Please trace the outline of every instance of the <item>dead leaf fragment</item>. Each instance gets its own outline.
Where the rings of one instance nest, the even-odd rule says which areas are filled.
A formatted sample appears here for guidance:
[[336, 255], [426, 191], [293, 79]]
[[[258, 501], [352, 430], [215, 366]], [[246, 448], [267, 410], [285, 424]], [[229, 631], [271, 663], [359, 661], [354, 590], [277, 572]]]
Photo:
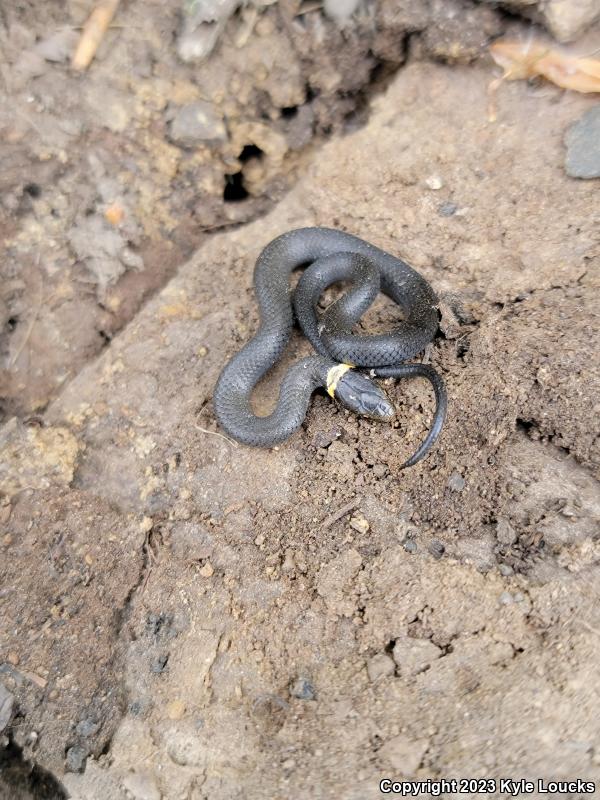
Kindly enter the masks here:
[[600, 92], [600, 60], [576, 56], [538, 41], [517, 41], [501, 40], [490, 45], [490, 52], [495, 62], [504, 69], [504, 74], [500, 80], [519, 80], [538, 76], [543, 77], [561, 88], [569, 89], [584, 93]]

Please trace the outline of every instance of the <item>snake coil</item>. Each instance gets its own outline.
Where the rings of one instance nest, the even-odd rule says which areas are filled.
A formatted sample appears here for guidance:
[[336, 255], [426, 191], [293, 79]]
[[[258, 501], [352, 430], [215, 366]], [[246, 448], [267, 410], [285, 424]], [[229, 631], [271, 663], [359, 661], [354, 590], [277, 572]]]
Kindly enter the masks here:
[[[219, 377], [213, 397], [215, 413], [220, 424], [231, 437], [246, 445], [269, 447], [286, 439], [300, 427], [306, 415], [312, 393], [320, 386], [356, 413], [383, 420], [393, 418], [394, 409], [387, 397], [371, 377], [426, 377], [433, 386], [436, 404], [432, 425], [425, 440], [403, 466], [411, 466], [425, 456], [439, 435], [445, 418], [447, 402], [443, 381], [431, 366], [403, 363], [421, 351], [434, 337], [439, 326], [435, 294], [425, 279], [405, 262], [353, 235], [332, 229], [314, 227], [294, 230], [277, 237], [263, 250], [256, 263], [254, 282], [261, 320], [258, 332], [227, 364]], [[318, 355], [303, 359], [290, 368], [282, 381], [277, 406], [270, 415], [261, 418], [251, 411], [250, 396], [257, 383], [279, 360], [291, 335], [295, 311], [297, 321]], [[400, 306], [404, 317], [392, 333], [372, 335], [356, 334], [352, 329], [381, 291]], [[326, 288], [340, 281], [350, 281], [351, 289], [319, 316], [316, 307], [320, 296]], [[289, 285], [290, 273], [301, 267], [305, 268], [292, 294]]]

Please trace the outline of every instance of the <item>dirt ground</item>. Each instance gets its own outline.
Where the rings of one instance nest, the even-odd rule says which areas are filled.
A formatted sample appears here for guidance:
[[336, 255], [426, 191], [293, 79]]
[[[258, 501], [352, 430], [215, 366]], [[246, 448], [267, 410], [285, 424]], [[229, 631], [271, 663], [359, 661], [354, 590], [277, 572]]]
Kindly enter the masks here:
[[[480, 51], [488, 37], [506, 31], [528, 33], [530, 26], [488, 7], [430, 3], [418, 19], [413, 4], [380, 5], [342, 33], [320, 14], [278, 4], [234, 17], [208, 66], [182, 64], [163, 44], [177, 34], [176, 6], [130, 4], [90, 73], [75, 77], [64, 60], [36, 61], [43, 35], [61, 22], [58, 3], [33, 16], [27, 3], [0, 12], [13, 49], [1, 72], [17, 113], [2, 110], [2, 204], [5, 379], [0, 472], [0, 682], [16, 703], [0, 760], [0, 797], [32, 796], [86, 800], [210, 800], [225, 798], [375, 798], [383, 777], [600, 779], [600, 528], [599, 334], [600, 242], [598, 182], [569, 179], [564, 171], [565, 130], [598, 100], [543, 84], [505, 83], [497, 94], [497, 121], [489, 122], [487, 87], [497, 73]], [[407, 260], [424, 274], [440, 296], [441, 330], [426, 356], [446, 380], [450, 406], [442, 438], [428, 459], [406, 472], [398, 469], [426, 430], [433, 397], [421, 380], [388, 385], [399, 412], [394, 428], [355, 417], [318, 395], [300, 432], [276, 449], [255, 452], [220, 437], [210, 401], [219, 370], [256, 329], [252, 268], [261, 248], [279, 233], [304, 225], [324, 225], [350, 231]], [[228, 123], [225, 139], [207, 144], [172, 142], [177, 108], [208, 99]], [[286, 364], [309, 350], [298, 336], [285, 363], [257, 390], [257, 409], [268, 410]], [[369, 316], [373, 327], [393, 322], [393, 311], [383, 302]], [[260, 89], [250, 66], [275, 52]], [[229, 174], [248, 196], [231, 200]], [[589, 31], [586, 51], [600, 44], [600, 31]], [[71, 2], [68, 13], [85, 17], [86, 4]], [[23, 778], [24, 762], [37, 765], [32, 779]]]

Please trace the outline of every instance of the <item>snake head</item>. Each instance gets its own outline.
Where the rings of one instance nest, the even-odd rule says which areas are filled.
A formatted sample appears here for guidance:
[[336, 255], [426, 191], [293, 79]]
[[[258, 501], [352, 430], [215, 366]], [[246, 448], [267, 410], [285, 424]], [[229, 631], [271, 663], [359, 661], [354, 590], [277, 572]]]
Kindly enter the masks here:
[[335, 396], [344, 406], [357, 414], [379, 420], [391, 420], [395, 414], [394, 408], [387, 396], [377, 384], [365, 375], [350, 369], [341, 376], [335, 386]]

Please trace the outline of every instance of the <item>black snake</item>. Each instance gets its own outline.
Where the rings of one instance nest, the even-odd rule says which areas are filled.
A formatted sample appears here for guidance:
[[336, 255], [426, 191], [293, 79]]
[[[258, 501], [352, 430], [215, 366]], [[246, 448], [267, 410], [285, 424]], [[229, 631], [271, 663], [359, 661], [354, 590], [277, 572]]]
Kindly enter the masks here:
[[[294, 230], [277, 237], [262, 252], [256, 263], [254, 281], [261, 319], [258, 333], [227, 363], [218, 380], [213, 399], [216, 416], [223, 429], [236, 440], [247, 445], [269, 447], [286, 439], [300, 427], [306, 415], [312, 393], [320, 387], [356, 413], [382, 420], [391, 420], [395, 409], [372, 377], [398, 377], [421, 376], [431, 381], [437, 403], [432, 425], [425, 440], [403, 466], [411, 466], [424, 457], [440, 434], [448, 404], [443, 381], [431, 366], [402, 363], [418, 354], [434, 337], [439, 326], [435, 294], [426, 280], [405, 262], [350, 234], [332, 229], [314, 227]], [[319, 355], [306, 358], [293, 365], [283, 379], [276, 408], [269, 416], [261, 417], [254, 414], [250, 405], [250, 396], [255, 386], [280, 358], [291, 335], [294, 318], [294, 311], [301, 328]], [[369, 307], [381, 290], [401, 307], [404, 317], [392, 333], [369, 335], [353, 333], [352, 328]], [[350, 290], [334, 303], [319, 318], [316, 308], [320, 296], [327, 287], [341, 281], [350, 281]], [[300, 267], [305, 268], [292, 294], [289, 283], [291, 272]], [[359, 372], [351, 367], [357, 367], [369, 372]]]

